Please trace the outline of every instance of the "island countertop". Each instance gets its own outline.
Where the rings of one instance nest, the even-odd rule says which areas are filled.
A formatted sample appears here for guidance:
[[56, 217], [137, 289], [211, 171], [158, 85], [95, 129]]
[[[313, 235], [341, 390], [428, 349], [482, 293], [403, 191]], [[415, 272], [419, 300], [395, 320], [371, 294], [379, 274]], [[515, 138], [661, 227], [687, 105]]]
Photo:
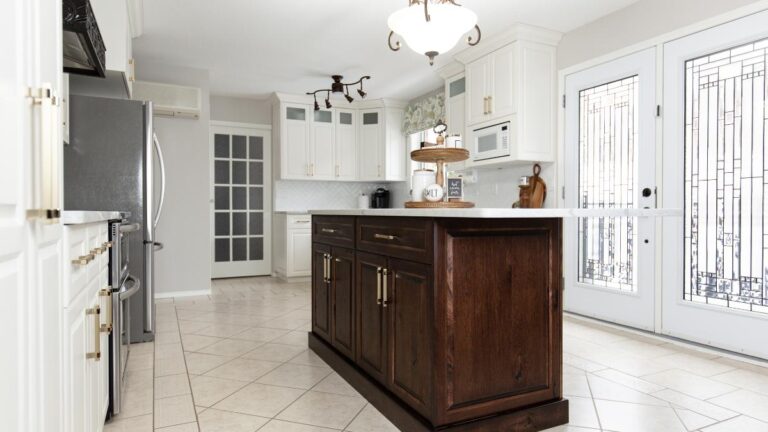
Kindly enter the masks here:
[[328, 210], [310, 210], [309, 213], [313, 215], [338, 216], [374, 216], [452, 218], [473, 218], [496, 219], [519, 218], [556, 218], [631, 217], [683, 217], [683, 209], [622, 209], [618, 208], [608, 209], [550, 208], [535, 209], [501, 208], [446, 209], [442, 208], [432, 209], [419, 209], [391, 208], [389, 209], [350, 209]]

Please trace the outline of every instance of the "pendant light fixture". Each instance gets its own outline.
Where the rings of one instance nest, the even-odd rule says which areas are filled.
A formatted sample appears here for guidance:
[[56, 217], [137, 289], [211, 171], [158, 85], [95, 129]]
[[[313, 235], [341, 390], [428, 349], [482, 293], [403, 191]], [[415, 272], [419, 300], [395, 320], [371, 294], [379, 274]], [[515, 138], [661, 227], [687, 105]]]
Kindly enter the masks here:
[[467, 41], [470, 46], [478, 45], [482, 36], [477, 21], [477, 15], [472, 11], [459, 5], [453, 0], [409, 0], [409, 6], [393, 13], [388, 20], [390, 31], [388, 39], [389, 48], [393, 51], [398, 51], [401, 47], [399, 40], [393, 44], [392, 37], [396, 34], [403, 38], [408, 46], [413, 50], [428, 57], [430, 65], [434, 64], [435, 57], [452, 49], [462, 36], [474, 28], [477, 33], [477, 39], [473, 40], [472, 36], [468, 37]]
[[314, 98], [314, 111], [320, 111], [320, 106], [317, 100], [317, 93], [326, 93], [325, 104], [327, 109], [333, 108], [330, 99], [331, 93], [343, 93], [346, 99], [350, 104], [354, 101], [353, 97], [349, 95], [349, 87], [359, 85], [358, 92], [361, 98], [366, 98], [367, 93], [363, 91], [363, 81], [372, 77], [368, 76], [363, 76], [358, 81], [350, 83], [342, 83], [343, 76], [339, 75], [332, 75], [333, 82], [330, 89], [321, 89], [305, 93], [308, 95], [312, 95]]

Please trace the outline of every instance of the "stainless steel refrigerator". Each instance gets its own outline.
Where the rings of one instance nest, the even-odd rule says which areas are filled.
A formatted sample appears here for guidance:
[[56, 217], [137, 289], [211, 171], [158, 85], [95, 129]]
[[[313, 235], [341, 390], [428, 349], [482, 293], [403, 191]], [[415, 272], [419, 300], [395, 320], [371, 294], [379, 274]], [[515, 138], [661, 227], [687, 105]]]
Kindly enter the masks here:
[[140, 223], [143, 235], [132, 235], [129, 242], [130, 258], [128, 266], [131, 275], [141, 282], [141, 291], [129, 299], [131, 342], [153, 341], [155, 332], [154, 283], [154, 253], [163, 248], [155, 236], [155, 229], [162, 210], [164, 194], [165, 172], [160, 145], [154, 133], [152, 103], [148, 102], [70, 95], [70, 141], [64, 150], [64, 209], [69, 210], [130, 211], [129, 221]]

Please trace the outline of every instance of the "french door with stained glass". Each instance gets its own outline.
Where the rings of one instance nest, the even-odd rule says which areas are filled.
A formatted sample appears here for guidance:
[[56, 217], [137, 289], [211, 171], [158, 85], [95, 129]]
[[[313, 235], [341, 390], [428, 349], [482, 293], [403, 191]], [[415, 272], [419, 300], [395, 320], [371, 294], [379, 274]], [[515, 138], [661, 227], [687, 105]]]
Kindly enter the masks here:
[[[655, 52], [651, 49], [640, 52], [566, 76], [565, 151], [565, 203], [568, 208], [655, 208], [655, 127], [656, 119]], [[564, 235], [564, 273], [565, 279], [564, 306], [567, 311], [652, 331], [655, 327], [654, 302], [654, 220], [650, 218], [624, 217], [601, 217], [597, 218], [566, 219]]]
[[271, 192], [270, 131], [253, 128], [212, 125], [212, 215], [212, 277], [217, 278], [267, 275], [271, 273]]
[[683, 219], [669, 219], [664, 221], [663, 298], [662, 331], [666, 334], [768, 359], [768, 218], [768, 150], [766, 69], [768, 65], [768, 11], [721, 25], [664, 45], [664, 189], [664, 207], [684, 208]]

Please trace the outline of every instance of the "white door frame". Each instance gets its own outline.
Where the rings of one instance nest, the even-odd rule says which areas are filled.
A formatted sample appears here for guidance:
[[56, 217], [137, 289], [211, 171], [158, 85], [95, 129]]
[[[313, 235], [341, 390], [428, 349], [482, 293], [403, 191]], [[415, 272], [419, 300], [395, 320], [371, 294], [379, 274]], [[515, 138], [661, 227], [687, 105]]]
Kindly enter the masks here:
[[[768, 358], [768, 344], [765, 337], [768, 332], [768, 315], [731, 309], [724, 307], [690, 302], [682, 299], [685, 265], [681, 260], [684, 255], [684, 219], [676, 218], [663, 221], [665, 259], [662, 263], [662, 280], [663, 302], [662, 333], [669, 335], [763, 358]], [[685, 61], [764, 38], [768, 38], [768, 11], [765, 11], [664, 44], [664, 143], [664, 207], [680, 206], [684, 199], [684, 149]]]
[[[272, 146], [272, 125], [236, 122], [220, 121], [211, 120], [210, 124], [209, 139], [209, 198], [210, 231], [209, 235], [210, 241], [212, 278], [231, 277], [237, 277], [224, 274], [217, 275], [215, 268], [216, 264], [215, 257], [215, 222], [214, 181], [215, 177], [214, 166], [214, 138], [217, 133], [252, 135], [264, 136], [263, 147], [263, 173], [264, 179], [263, 212], [264, 216], [263, 237], [264, 258], [262, 268], [256, 275], [270, 275], [272, 271], [272, 209], [273, 205]], [[252, 261], [244, 261], [243, 272], [246, 264]]]
[[[635, 143], [634, 168], [634, 203], [637, 208], [655, 208], [655, 196], [643, 197], [640, 192], [644, 188], [655, 189], [654, 174], [647, 169], [655, 165], [656, 120], [655, 116], [656, 98], [656, 56], [654, 48], [650, 48], [568, 75], [565, 81], [566, 106], [565, 111], [565, 157], [563, 161], [565, 182], [572, 186], [565, 189], [565, 207], [579, 208], [580, 130], [580, 91], [634, 76], [638, 76], [637, 127], [638, 138]], [[636, 292], [621, 291], [595, 285], [578, 282], [578, 225], [581, 219], [566, 219], [564, 223], [564, 260], [563, 267], [566, 287], [564, 305], [568, 311], [650, 331], [655, 331], [654, 304], [655, 300], [654, 277], [654, 220], [647, 218], [635, 218], [636, 239], [633, 249], [635, 255], [633, 276]]]

